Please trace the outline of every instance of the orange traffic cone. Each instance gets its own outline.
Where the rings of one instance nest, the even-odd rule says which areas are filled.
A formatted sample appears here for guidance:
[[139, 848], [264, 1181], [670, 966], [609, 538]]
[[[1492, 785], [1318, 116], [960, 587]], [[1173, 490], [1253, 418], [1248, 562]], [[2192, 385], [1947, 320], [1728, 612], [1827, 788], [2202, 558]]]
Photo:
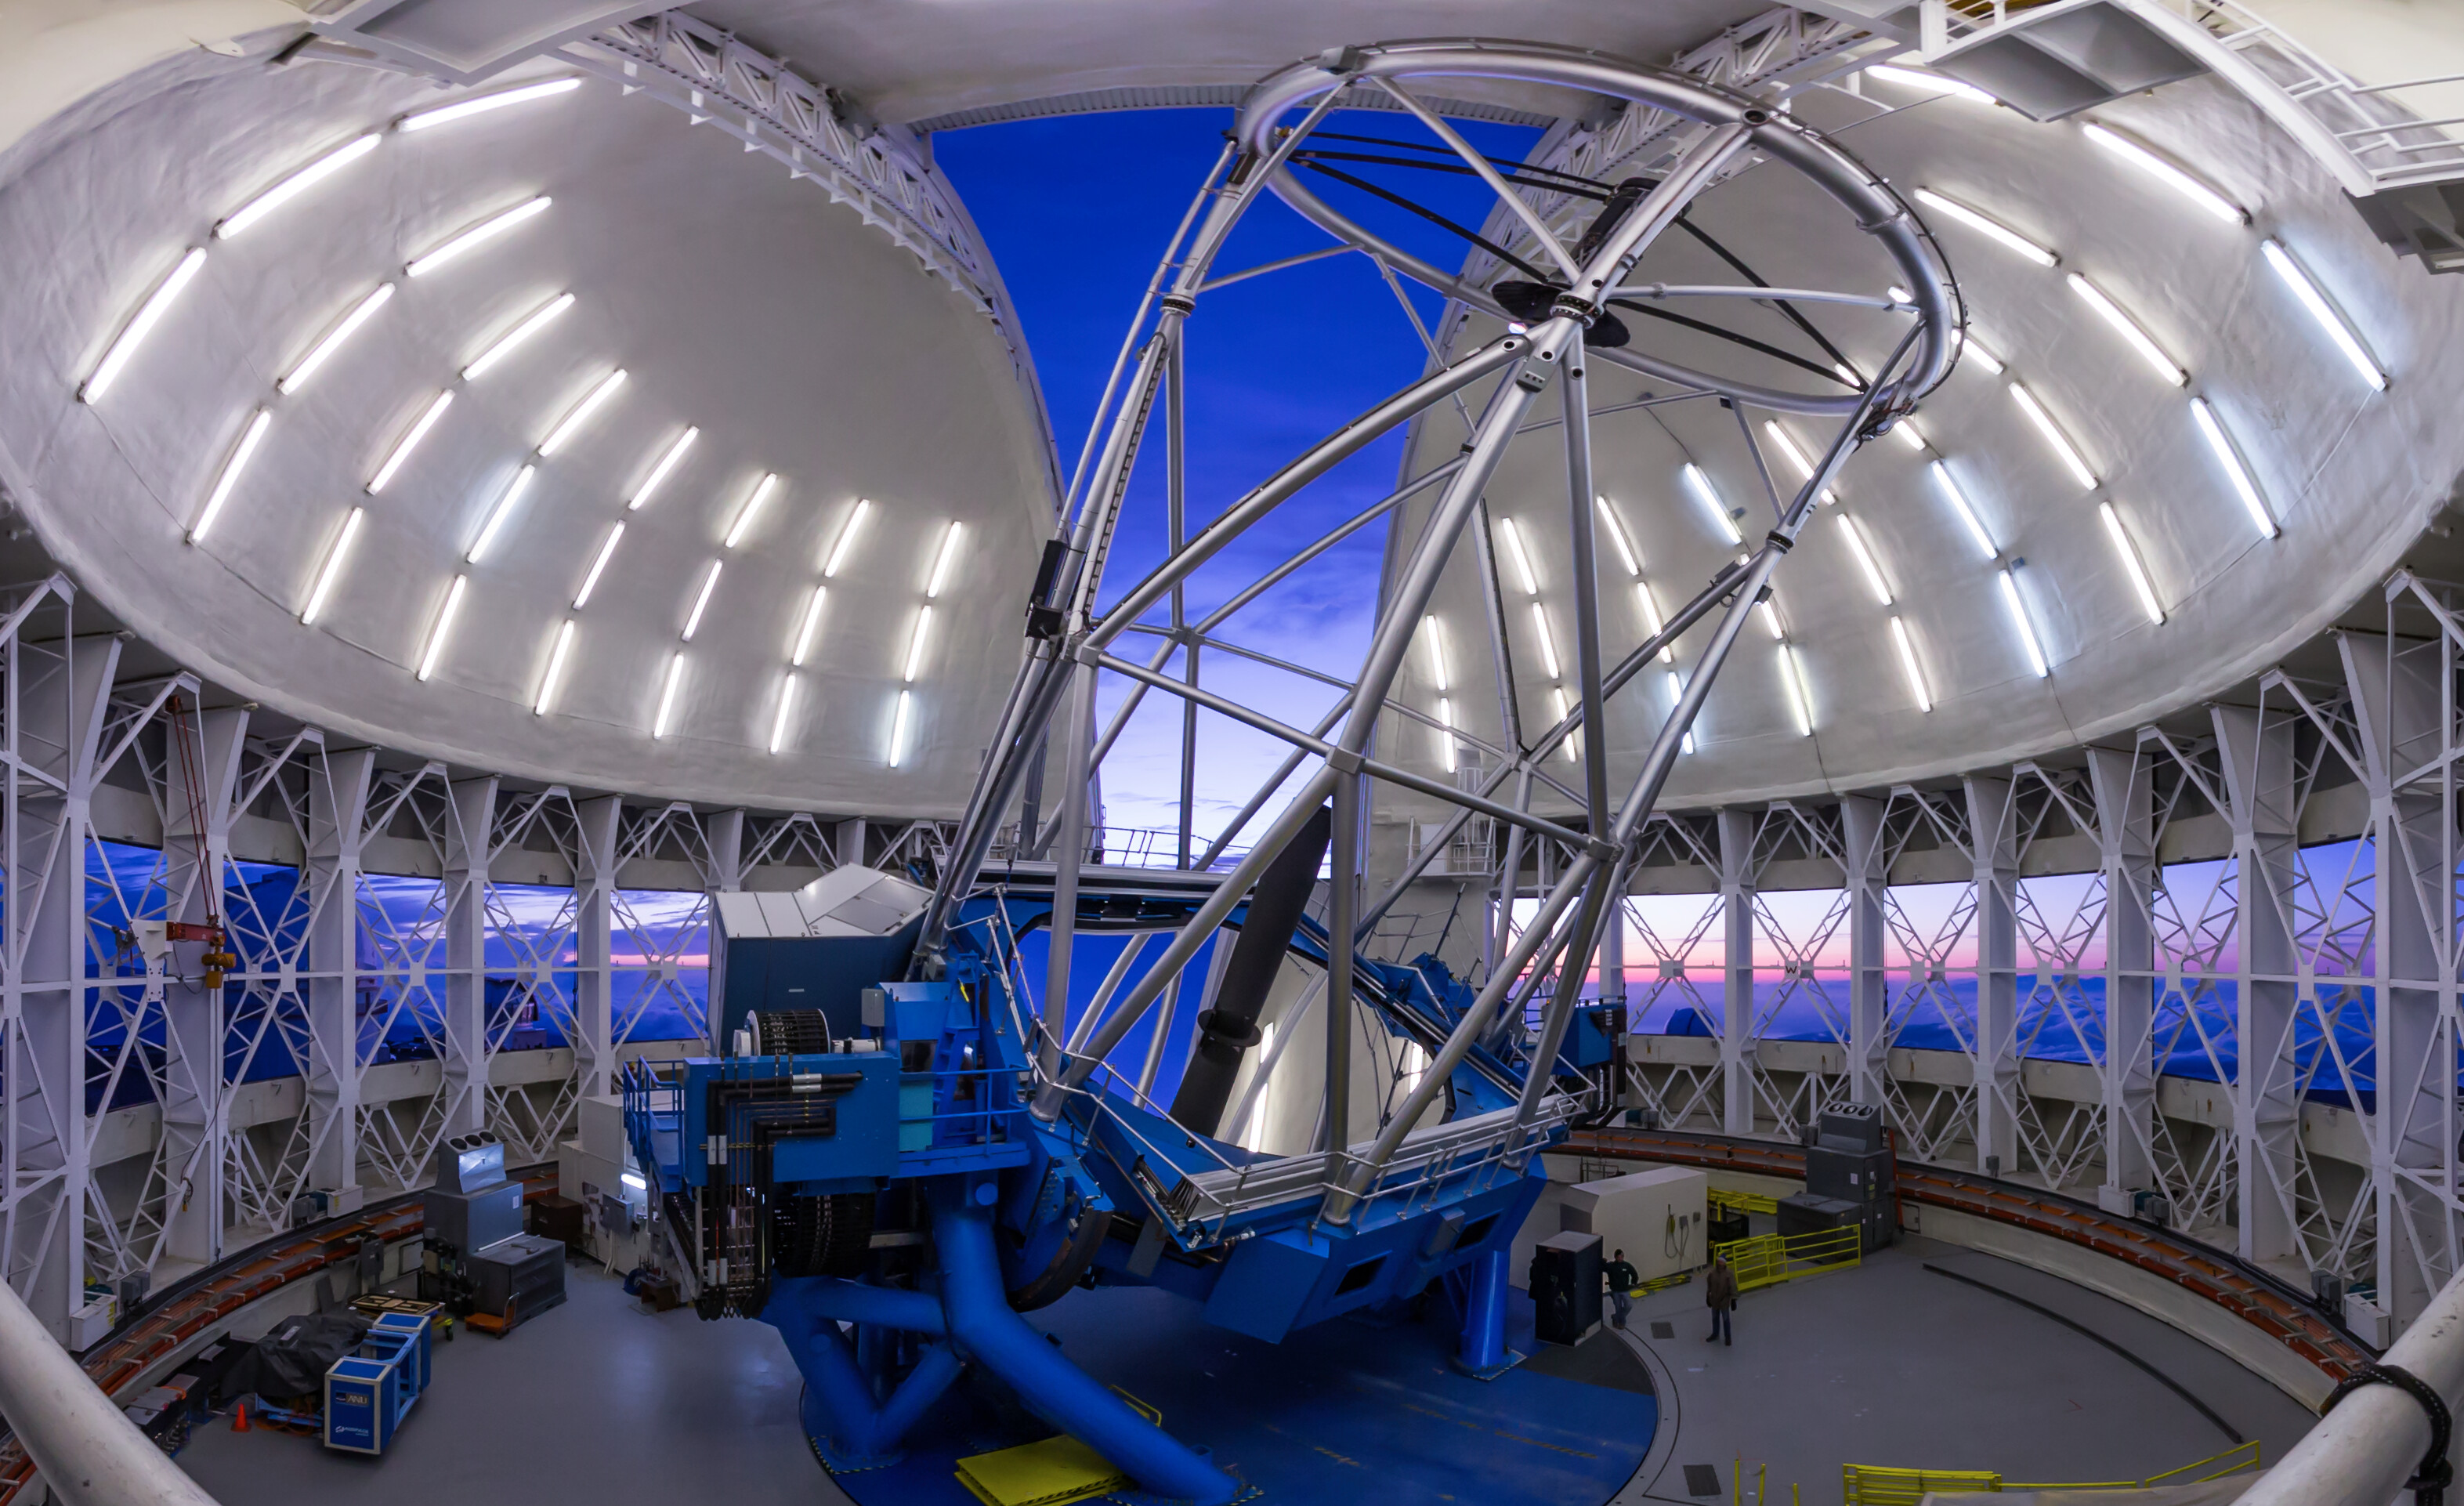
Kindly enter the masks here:
[[246, 1404], [243, 1399], [236, 1406], [231, 1430], [242, 1433], [251, 1429]]

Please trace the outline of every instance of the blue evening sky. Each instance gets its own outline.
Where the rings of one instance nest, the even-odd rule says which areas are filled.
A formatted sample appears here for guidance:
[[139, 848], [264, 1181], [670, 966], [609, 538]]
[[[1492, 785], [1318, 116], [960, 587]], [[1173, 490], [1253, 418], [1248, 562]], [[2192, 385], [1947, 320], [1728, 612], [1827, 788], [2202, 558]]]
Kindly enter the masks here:
[[[1065, 474], [1074, 466], [1111, 367], [1155, 263], [1222, 145], [1230, 110], [1186, 109], [1067, 117], [975, 127], [935, 136], [935, 159], [968, 205], [1012, 293], [1053, 421]], [[1202, 299], [1189, 327], [1188, 498], [1192, 531], [1310, 444], [1422, 372], [1423, 347], [1368, 259], [1346, 255], [1246, 281]], [[1347, 677], [1356, 669], [1374, 617], [1384, 526], [1372, 525], [1227, 623], [1224, 636], [1261, 653]], [[1221, 603], [1300, 545], [1393, 490], [1401, 457], [1399, 432], [1330, 475], [1199, 572], [1189, 594], [1193, 617]], [[1177, 821], [1180, 707], [1150, 695], [1105, 768], [1107, 821], [1116, 827], [1170, 828]], [[1206, 713], [1199, 719], [1198, 832], [1217, 831], [1283, 756], [1283, 744]], [[1105, 594], [1114, 597], [1159, 560], [1165, 544], [1164, 448], [1159, 421], [1141, 453]], [[1336, 693], [1301, 677], [1218, 655], [1201, 660], [1201, 682], [1295, 723], [1313, 724]], [[1218, 275], [1331, 244], [1326, 234], [1271, 198], [1250, 210], [1216, 264]], [[1447, 233], [1346, 187], [1316, 179], [1310, 186], [1337, 207], [1440, 266], [1460, 265], [1466, 246]], [[1345, 164], [1344, 168], [1408, 194], [1463, 224], [1479, 225], [1491, 200], [1472, 178]], [[1396, 140], [1433, 140], [1395, 113], [1355, 111], [1333, 116], [1328, 129]], [[1516, 157], [1537, 138], [1529, 129], [1471, 125], [1465, 132], [1485, 152]], [[1132, 634], [1117, 652], [1151, 658], [1155, 641]], [[1441, 300], [1415, 288], [1421, 320], [1434, 325]]]

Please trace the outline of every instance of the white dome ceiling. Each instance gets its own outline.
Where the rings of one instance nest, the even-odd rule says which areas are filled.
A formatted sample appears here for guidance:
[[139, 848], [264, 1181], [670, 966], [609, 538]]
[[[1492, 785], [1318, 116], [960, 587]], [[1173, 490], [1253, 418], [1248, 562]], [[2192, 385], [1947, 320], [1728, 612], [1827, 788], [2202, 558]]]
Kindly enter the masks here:
[[[126, 624], [210, 678], [331, 730], [507, 772], [649, 794], [898, 814], [948, 812], [962, 800], [1013, 663], [1019, 612], [1051, 513], [1048, 440], [1002, 329], [886, 234], [736, 141], [604, 81], [423, 130], [389, 129], [397, 117], [460, 97], [370, 69], [205, 60], [158, 66], [17, 151], [0, 197], [0, 258], [43, 273], [0, 284], [0, 475], [56, 556]], [[77, 394], [155, 287], [198, 246], [205, 259], [107, 389], [88, 403]], [[210, 231], [268, 187], [369, 132], [365, 153], [229, 239]], [[543, 198], [547, 207], [431, 272], [405, 268], [473, 226]], [[296, 391], [278, 385], [365, 298], [391, 294]], [[267, 423], [207, 535], [187, 539], [259, 410]], [[791, 666], [814, 594], [860, 502], [869, 505], [828, 587], [802, 669]], [[363, 487], [445, 392], [451, 403], [379, 495]], [[488, 370], [470, 369], [505, 334], [569, 294], [571, 302]], [[550, 455], [537, 453], [583, 400], [620, 368], [627, 378]], [[689, 429], [695, 438], [638, 510], [626, 505]], [[535, 473], [475, 561], [469, 556], [523, 467]], [[300, 621], [347, 528], [352, 537], [313, 624]], [[626, 531], [579, 609], [573, 603], [619, 522]], [[565, 623], [575, 626], [543, 715], [537, 711]]]
[[[2281, 659], [2386, 575], [2464, 477], [2464, 431], [2447, 419], [2464, 374], [2464, 279], [2434, 278], [2378, 246], [2328, 175], [2223, 85], [2197, 81], [2098, 110], [2093, 118], [2155, 146], [2251, 210], [2251, 224], [2227, 223], [2087, 140], [2080, 120], [2041, 125], [2003, 109], [1875, 80], [1868, 100], [1815, 90], [1794, 105], [1907, 194], [1931, 188], [2059, 255], [2050, 268], [1919, 199], [1961, 282], [1976, 344], [1915, 417], [1924, 449], [1888, 436], [1863, 447], [1774, 579], [1777, 628], [1800, 669], [1811, 733], [1801, 724], [1771, 618], [1750, 629], [1715, 687], [1669, 785], [1668, 804], [1690, 807], [1883, 786], [2021, 759], [2132, 727], [2220, 691]], [[1671, 612], [1738, 553], [1681, 474], [1698, 463], [1749, 539], [1771, 526], [1771, 509], [1734, 413], [1700, 399], [1595, 420], [1596, 480], [1628, 532], [1659, 613]], [[1767, 163], [1710, 192], [1693, 215], [1775, 286], [1881, 293], [1891, 268], [1801, 181]], [[1568, 692], [1573, 682], [1564, 465], [1553, 430], [1521, 439], [1487, 496], [1527, 542]], [[1437, 604], [1457, 724], [1493, 745], [1502, 726], [1480, 586], [1469, 550], [1459, 552]], [[1691, 664], [1701, 632], [1610, 702], [1613, 786], [1631, 779]], [[1509, 560], [1500, 567], [1504, 612], [1527, 738], [1559, 718], [1527, 589]], [[2269, 263], [2266, 242], [2286, 248], [2349, 320], [2388, 384], [2368, 386]], [[1638, 345], [1670, 359], [1763, 378], [1785, 368], [1684, 330], [1628, 314]], [[1806, 313], [1868, 372], [1906, 326], [1878, 312], [1805, 304]], [[1601, 601], [1611, 657], [1651, 631], [1631, 576], [1603, 534]], [[1733, 283], [1735, 273], [1674, 233], [1658, 242], [1632, 282]], [[1727, 299], [1667, 305], [1822, 360], [1775, 310]], [[1818, 455], [1835, 425], [1753, 411], [1754, 437], [1784, 492], [1802, 479], [1767, 426]], [[2192, 411], [2204, 400], [2246, 463], [2277, 535], [2263, 534]], [[2071, 284], [2083, 277], [2189, 375], [2172, 383]], [[1463, 428], [1447, 410], [1423, 424], [1407, 476], [1453, 456]], [[1671, 388], [1593, 360], [1595, 408]], [[2145, 568], [2164, 622], [2152, 623], [2103, 518], [2108, 505]], [[2085, 486], [2022, 407], [2033, 396], [2096, 481]], [[1437, 733], [1411, 727], [1393, 745], [1423, 771], [1441, 763]], [[1938, 461], [1962, 492], [1991, 547], [1959, 520], [1932, 475]], [[1404, 696], [1433, 713], [1435, 658], [1419, 654]], [[1892, 619], [1901, 620], [1933, 704], [1923, 710], [1905, 671]], [[2006, 569], [2046, 666], [2038, 675], [2001, 581]], [[1882, 604], [1839, 516], [1852, 518], [1892, 600]], [[1465, 350], [1498, 329], [1479, 315], [1456, 341]]]
[[[0, 477], [54, 553], [126, 624], [213, 680], [328, 729], [473, 765], [651, 795], [900, 815], [955, 811], [1017, 661], [1018, 612], [1051, 515], [1050, 441], [1011, 333], [851, 210], [721, 132], [604, 81], [426, 132], [388, 131], [400, 114], [461, 97], [400, 76], [322, 63], [266, 68], [263, 38], [249, 61], [190, 54], [133, 76], [48, 121], [0, 161], [0, 255], [42, 274], [0, 283]], [[2318, 631], [2393, 564], [2464, 472], [2464, 430], [2440, 422], [2464, 359], [2464, 293], [2378, 247], [2323, 170], [2212, 80], [2178, 85], [2099, 111], [2251, 208], [2251, 226], [2218, 223], [2057, 124], [1876, 84], [1873, 103], [1816, 90], [1794, 106], [1898, 183], [1960, 198], [2061, 253], [2047, 269], [1928, 209], [2000, 377], [1970, 356], [1918, 414], [1924, 454], [1887, 438], [1855, 459], [1838, 490], [1894, 599], [1884, 608], [1829, 516], [1778, 574], [1779, 623], [1803, 671], [1813, 735], [1799, 729], [1771, 638], [1751, 636], [1712, 698], [1669, 800], [1689, 805], [1872, 786], [2032, 755], [2121, 728], [2221, 690]], [[1049, 1], [996, 27], [952, 28], [949, 11], [740, 1], [693, 9], [802, 62], [887, 120], [913, 120], [1107, 89], [1222, 87], [1300, 53], [1430, 24], [1280, 7], [1203, 23]], [[1733, 555], [1678, 475], [1692, 460], [1751, 519], [1762, 493], [1733, 416], [1698, 402], [1602, 419], [1599, 473], [1663, 612]], [[1766, 166], [1716, 189], [1696, 213], [1773, 282], [1878, 292], [1886, 270], [1796, 183]], [[1661, 55], [1757, 9], [1705, 2], [1645, 14], [1586, 5], [1549, 19], [1550, 39]], [[1561, 597], [1565, 499], [1554, 445], [1526, 441], [1490, 494], [1534, 543], [1544, 609]], [[2364, 388], [2261, 257], [2266, 239], [2287, 246], [2349, 316], [2391, 384]], [[1467, 553], [1441, 595], [1466, 731], [1499, 736]], [[294, 170], [371, 131], [372, 149], [241, 236], [213, 240], [212, 225]], [[99, 402], [77, 392], [188, 247], [206, 261]], [[2233, 432], [2280, 535], [2257, 530], [2190, 415], [2195, 395]], [[1658, 665], [1612, 705], [1612, 758], [1638, 759], [1671, 698]], [[1528, 725], [1555, 720], [1523, 593], [1509, 576], [1506, 605]], [[2162, 382], [2065, 281], [2075, 272], [2106, 292], [2189, 377]], [[429, 277], [404, 267], [466, 229], [545, 195], [549, 207]], [[277, 381], [384, 283], [391, 296], [299, 391]], [[791, 666], [808, 605], [859, 498], [872, 505], [828, 592], [805, 665]], [[2012, 396], [2015, 378], [2065, 430], [2099, 483], [2073, 480]], [[449, 389], [452, 404], [380, 495], [363, 488], [420, 413]], [[498, 366], [460, 375], [498, 336], [568, 293], [574, 301]], [[187, 538], [260, 409], [263, 436], [203, 541]], [[1651, 321], [1629, 320], [1655, 352], [1715, 366], [1734, 354]], [[1824, 315], [1823, 324], [1868, 369], [1887, 344], [1881, 321]], [[1728, 274], [1672, 237], [1642, 277], [1727, 281]], [[1640, 637], [1644, 614], [1619, 566], [1604, 592], [1610, 639]], [[617, 368], [624, 386], [551, 456], [537, 447]], [[1993, 547], [1986, 559], [1930, 479], [1937, 459], [1959, 483]], [[2109, 503], [2166, 615], [2151, 624], [2114, 548]], [[646, 507], [624, 505], [688, 428], [698, 437]], [[314, 623], [299, 620], [355, 508], [364, 512]], [[467, 556], [522, 466], [536, 475], [477, 562]], [[2001, 582], [2007, 567], [2049, 672], [2034, 675]], [[1442, 415], [1420, 432], [1413, 473], [1455, 447]], [[1897, 653], [1902, 622], [1934, 705], [1920, 711]], [[1796, 339], [1768, 309], [1720, 311], [1775, 343]], [[617, 522], [627, 530], [583, 607], [572, 605]], [[1601, 371], [1602, 407], [1655, 385]], [[1426, 707], [1437, 692], [1417, 657], [1402, 693]], [[1395, 756], [1434, 765], [1433, 741], [1410, 730]], [[932, 580], [952, 522], [965, 527], [938, 594]], [[1533, 29], [1469, 5], [1465, 30]], [[898, 767], [890, 763], [902, 689], [911, 708]], [[1779, 419], [1809, 451], [1824, 437], [1812, 420]], [[733, 542], [745, 503], [775, 475], [759, 514]], [[573, 646], [538, 711], [567, 622]], [[483, 90], [562, 72], [529, 64]], [[924, 609], [934, 626], [906, 677]]]

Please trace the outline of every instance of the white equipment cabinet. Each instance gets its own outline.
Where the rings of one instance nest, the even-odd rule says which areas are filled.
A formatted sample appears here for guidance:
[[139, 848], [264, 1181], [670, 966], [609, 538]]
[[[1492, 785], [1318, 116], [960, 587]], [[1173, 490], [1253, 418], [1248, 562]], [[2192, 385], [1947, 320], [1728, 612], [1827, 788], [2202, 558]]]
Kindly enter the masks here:
[[1645, 1281], [1706, 1265], [1706, 1179], [1704, 1171], [1669, 1165], [1566, 1187], [1559, 1196], [1560, 1229], [1599, 1235], [1604, 1264], [1619, 1248]]

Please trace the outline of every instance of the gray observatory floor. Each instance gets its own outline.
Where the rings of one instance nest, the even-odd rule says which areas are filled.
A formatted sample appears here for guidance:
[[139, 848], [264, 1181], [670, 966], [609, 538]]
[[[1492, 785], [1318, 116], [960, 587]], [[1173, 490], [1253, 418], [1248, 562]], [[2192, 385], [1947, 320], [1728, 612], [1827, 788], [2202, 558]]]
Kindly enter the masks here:
[[[1768, 1466], [1768, 1500], [1837, 1501], [1841, 1463], [1997, 1469], [2012, 1478], [2090, 1480], [2143, 1476], [2223, 1451], [2232, 1440], [2181, 1396], [2097, 1342], [2009, 1298], [1925, 1269], [1930, 1260], [2054, 1310], [2139, 1355], [2277, 1459], [2312, 1419], [2287, 1396], [2189, 1338], [2110, 1300], [1994, 1258], [1910, 1239], [1859, 1268], [1747, 1296], [1732, 1349], [1705, 1344], [1699, 1283], [1638, 1302], [1631, 1333], [1651, 1365], [1663, 1417], [1649, 1460], [1618, 1501], [1691, 1501], [1708, 1465], [1726, 1500], [1741, 1455], [1745, 1500], [1754, 1499], [1758, 1466]], [[672, 1499], [741, 1506], [844, 1501], [813, 1458], [795, 1419], [800, 1379], [768, 1328], [750, 1322], [701, 1323], [688, 1310], [649, 1316], [595, 1268], [570, 1268], [570, 1300], [500, 1341], [468, 1332], [436, 1349], [436, 1379], [382, 1462], [327, 1451], [307, 1438], [208, 1423], [179, 1461], [225, 1502], [424, 1506], [452, 1500]]]

